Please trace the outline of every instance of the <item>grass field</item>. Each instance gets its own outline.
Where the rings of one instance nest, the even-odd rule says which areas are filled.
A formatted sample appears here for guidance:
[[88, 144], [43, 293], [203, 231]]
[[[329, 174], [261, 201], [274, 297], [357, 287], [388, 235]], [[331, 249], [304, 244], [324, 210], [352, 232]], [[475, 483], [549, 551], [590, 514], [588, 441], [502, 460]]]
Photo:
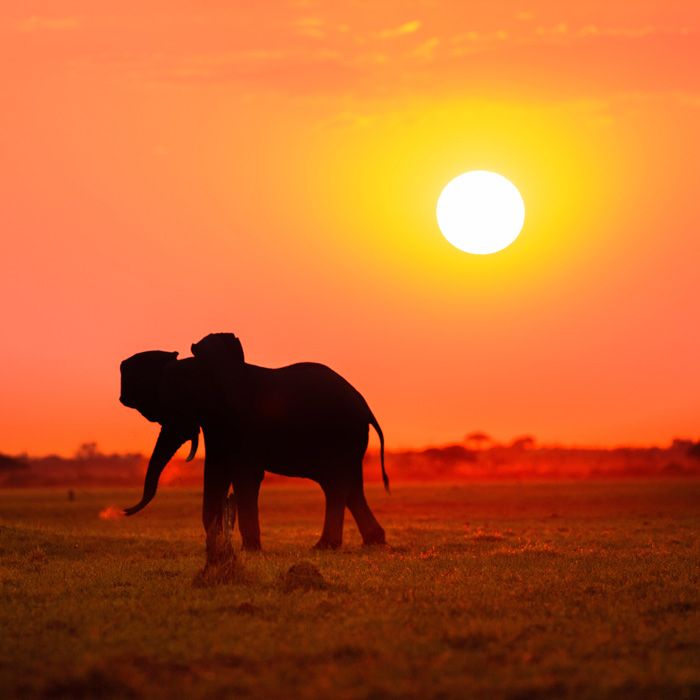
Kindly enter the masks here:
[[[700, 698], [700, 481], [653, 481], [397, 486], [390, 497], [371, 487], [367, 498], [387, 531], [390, 547], [363, 549], [353, 522], [347, 518], [345, 548], [336, 552], [311, 552], [322, 526], [322, 499], [319, 489], [263, 485], [261, 507], [264, 553], [240, 555], [244, 580], [232, 585], [194, 587], [191, 582], [203, 563], [203, 535], [199, 521], [200, 497], [197, 492], [163, 488], [149, 509], [131, 519], [100, 520], [97, 513], [108, 504], [128, 505], [139, 499], [136, 491], [79, 491], [71, 502], [64, 491], [0, 491], [0, 697], [66, 698], [119, 697], [412, 698]], [[316, 566], [328, 584], [324, 589], [291, 589], [284, 574], [302, 560]]]

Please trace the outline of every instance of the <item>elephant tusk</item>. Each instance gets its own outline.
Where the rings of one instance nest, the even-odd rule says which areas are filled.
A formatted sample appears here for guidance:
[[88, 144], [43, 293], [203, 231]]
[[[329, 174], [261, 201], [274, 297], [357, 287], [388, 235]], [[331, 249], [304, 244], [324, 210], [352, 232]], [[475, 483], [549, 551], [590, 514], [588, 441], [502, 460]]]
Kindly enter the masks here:
[[192, 439], [191, 444], [191, 448], [189, 453], [186, 459], [186, 462], [189, 462], [193, 460], [196, 454], [198, 448], [199, 434], [197, 433]]

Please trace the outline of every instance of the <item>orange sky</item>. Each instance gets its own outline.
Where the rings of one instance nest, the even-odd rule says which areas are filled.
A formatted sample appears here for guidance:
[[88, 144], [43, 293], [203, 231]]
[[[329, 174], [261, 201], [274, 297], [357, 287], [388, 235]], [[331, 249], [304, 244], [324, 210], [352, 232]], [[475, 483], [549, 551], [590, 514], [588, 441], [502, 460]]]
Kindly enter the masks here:
[[[241, 337], [250, 362], [273, 366], [304, 360], [325, 361], [365, 393], [392, 447], [456, 440], [478, 428], [502, 439], [528, 432], [545, 442], [612, 444], [666, 442], [676, 435], [700, 438], [700, 273], [700, 195], [700, 11], [695, 0], [661, 2], [524, 0], [520, 2], [314, 2], [262, 3], [10, 2], [0, 9], [1, 300], [4, 331], [0, 348], [0, 452], [72, 453], [80, 442], [93, 439], [106, 450], [150, 450], [155, 428], [118, 403], [119, 361], [134, 352], [156, 348], [182, 351], [210, 330], [233, 330]], [[468, 169], [497, 170], [517, 184], [526, 202], [526, 227], [513, 247], [492, 256], [470, 256], [448, 245], [437, 229], [434, 212], [437, 195], [449, 179]]]

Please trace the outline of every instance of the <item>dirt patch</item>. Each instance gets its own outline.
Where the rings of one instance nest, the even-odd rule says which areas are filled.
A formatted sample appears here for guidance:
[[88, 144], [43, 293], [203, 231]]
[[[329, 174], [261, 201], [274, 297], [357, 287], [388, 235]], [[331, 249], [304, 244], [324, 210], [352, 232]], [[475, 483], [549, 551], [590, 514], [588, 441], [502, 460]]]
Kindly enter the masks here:
[[235, 607], [235, 613], [242, 615], [257, 616], [261, 615], [263, 611], [260, 607], [250, 603], [244, 602]]
[[88, 700], [95, 698], [137, 698], [142, 696], [136, 690], [119, 679], [110, 675], [99, 669], [92, 669], [82, 676], [56, 681], [45, 688], [42, 697], [47, 699]]
[[557, 698], [565, 697], [570, 694], [565, 684], [560, 682], [551, 684], [527, 686], [508, 693], [506, 696], [507, 700], [553, 700]]
[[355, 646], [347, 645], [336, 648], [331, 654], [331, 656], [334, 661], [338, 661], [351, 662], [360, 659], [366, 655], [365, 650]]
[[459, 650], [481, 650], [486, 648], [496, 641], [495, 636], [479, 633], [473, 633], [464, 635], [447, 635], [444, 639], [446, 645], [452, 649]]
[[499, 542], [504, 540], [504, 535], [499, 532], [487, 532], [482, 530], [478, 530], [471, 538], [474, 542], [490, 543]]
[[652, 616], [679, 615], [683, 616], [695, 611], [698, 607], [695, 603], [684, 601], [676, 601], [665, 606], [653, 608], [647, 613]]
[[324, 578], [316, 566], [309, 562], [303, 561], [291, 566], [285, 574], [280, 577], [280, 585], [285, 592], [290, 592], [294, 590], [323, 590], [328, 589], [328, 585]]

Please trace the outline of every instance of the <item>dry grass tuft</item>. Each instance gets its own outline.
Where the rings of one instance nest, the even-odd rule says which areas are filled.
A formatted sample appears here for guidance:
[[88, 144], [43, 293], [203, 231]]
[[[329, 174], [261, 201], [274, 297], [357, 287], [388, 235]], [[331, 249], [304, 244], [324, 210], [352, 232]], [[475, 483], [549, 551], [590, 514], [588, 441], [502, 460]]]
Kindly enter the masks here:
[[192, 581], [193, 588], [206, 588], [223, 585], [240, 584], [247, 582], [247, 577], [241, 563], [232, 551], [230, 556], [222, 559], [213, 564], [208, 563], [204, 568], [195, 575]]
[[478, 530], [471, 538], [474, 542], [499, 542], [504, 539], [504, 535], [499, 532], [487, 532], [482, 530]]

